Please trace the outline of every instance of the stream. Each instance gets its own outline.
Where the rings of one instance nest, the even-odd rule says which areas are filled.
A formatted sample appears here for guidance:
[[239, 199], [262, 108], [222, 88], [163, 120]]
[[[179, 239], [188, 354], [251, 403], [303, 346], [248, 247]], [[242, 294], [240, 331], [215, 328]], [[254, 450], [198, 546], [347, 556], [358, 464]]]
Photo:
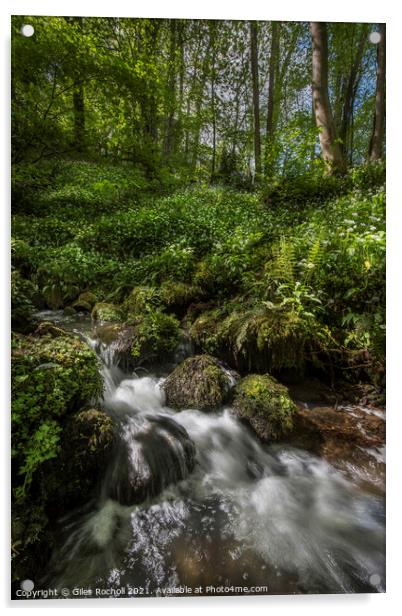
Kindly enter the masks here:
[[[191, 408], [177, 413], [166, 407], [161, 385], [172, 365], [128, 375], [119, 368], [112, 348], [99, 340], [88, 317], [79, 320], [63, 317], [58, 313], [43, 313], [40, 318], [53, 321], [80, 334], [101, 358], [105, 391], [102, 406], [119, 424], [118, 445], [109, 466], [105, 468], [98, 498], [60, 520], [58, 540], [46, 577], [48, 587], [78, 589], [76, 596], [146, 596], [196, 594], [269, 594], [383, 592], [385, 588], [385, 527], [384, 496], [377, 491], [369, 489], [322, 458], [288, 444], [262, 445], [247, 428], [236, 419], [229, 408], [207, 414]], [[135, 505], [139, 477], [145, 487], [144, 502]]]

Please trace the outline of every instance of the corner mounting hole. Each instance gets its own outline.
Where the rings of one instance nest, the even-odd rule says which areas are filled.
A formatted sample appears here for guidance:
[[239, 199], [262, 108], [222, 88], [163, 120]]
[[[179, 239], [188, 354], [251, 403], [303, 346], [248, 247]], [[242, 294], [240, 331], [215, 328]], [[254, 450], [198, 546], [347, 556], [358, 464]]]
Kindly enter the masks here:
[[33, 26], [29, 24], [24, 24], [21, 28], [21, 34], [26, 37], [32, 37], [35, 31]]
[[381, 35], [379, 32], [375, 31], [374, 31], [370, 33], [368, 38], [369, 38], [370, 43], [374, 44], [378, 44], [381, 40]]

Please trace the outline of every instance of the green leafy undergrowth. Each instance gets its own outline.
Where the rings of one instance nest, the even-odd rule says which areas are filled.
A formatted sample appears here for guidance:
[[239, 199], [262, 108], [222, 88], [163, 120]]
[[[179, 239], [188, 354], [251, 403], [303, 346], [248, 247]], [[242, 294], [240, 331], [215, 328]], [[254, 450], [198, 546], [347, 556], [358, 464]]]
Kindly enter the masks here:
[[102, 385], [97, 357], [94, 352], [78, 339], [72, 336], [47, 334], [42, 336], [32, 336], [12, 335], [12, 453], [16, 475], [16, 491], [17, 499], [24, 498], [34, 475], [43, 462], [57, 456], [60, 432], [64, 417], [102, 394]]

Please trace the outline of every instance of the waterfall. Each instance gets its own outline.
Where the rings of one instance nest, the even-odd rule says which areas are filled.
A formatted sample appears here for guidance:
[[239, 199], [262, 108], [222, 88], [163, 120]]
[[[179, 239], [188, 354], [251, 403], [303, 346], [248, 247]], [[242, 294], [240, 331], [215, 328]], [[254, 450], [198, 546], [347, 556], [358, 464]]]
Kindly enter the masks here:
[[371, 592], [384, 590], [384, 511], [382, 495], [348, 479], [323, 459], [288, 445], [262, 445], [247, 428], [236, 419], [230, 408], [207, 414], [194, 409], [175, 412], [167, 407], [162, 387], [163, 377], [152, 374], [126, 374], [118, 365], [112, 346], [103, 344], [87, 333], [86, 340], [100, 356], [105, 387], [103, 407], [119, 424], [119, 437], [113, 457], [105, 471], [98, 499], [60, 521], [60, 533], [49, 569], [47, 582], [54, 587], [112, 589], [133, 596], [163, 594], [186, 585], [190, 588], [201, 586], [205, 595], [210, 587], [253, 587], [257, 593], [346, 592]]

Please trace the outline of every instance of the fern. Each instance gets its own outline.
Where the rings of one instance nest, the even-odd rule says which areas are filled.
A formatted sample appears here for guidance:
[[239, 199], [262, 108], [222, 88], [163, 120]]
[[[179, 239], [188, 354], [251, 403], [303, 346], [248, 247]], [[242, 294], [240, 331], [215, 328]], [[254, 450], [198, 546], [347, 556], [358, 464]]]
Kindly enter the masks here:
[[315, 277], [315, 273], [320, 269], [323, 263], [324, 259], [324, 245], [323, 241], [324, 235], [323, 229], [321, 229], [314, 240], [309, 250], [306, 261], [307, 261], [306, 266], [307, 265], [304, 273], [303, 280], [306, 283], [311, 281]]
[[273, 272], [278, 281], [289, 282], [289, 283], [294, 282], [295, 278], [296, 262], [295, 250], [292, 242], [285, 237], [281, 237], [280, 241], [274, 248], [274, 260], [272, 264]]

